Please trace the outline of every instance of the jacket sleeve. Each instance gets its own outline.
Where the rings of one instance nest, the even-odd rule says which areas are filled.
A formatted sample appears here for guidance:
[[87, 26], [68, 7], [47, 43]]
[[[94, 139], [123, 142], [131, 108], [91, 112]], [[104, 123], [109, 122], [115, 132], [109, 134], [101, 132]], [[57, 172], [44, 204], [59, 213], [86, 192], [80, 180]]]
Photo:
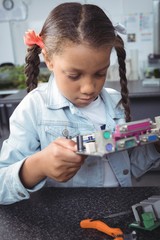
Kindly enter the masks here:
[[131, 170], [133, 175], [137, 178], [141, 176], [148, 171], [154, 168], [157, 168], [160, 164], [160, 153], [158, 152], [157, 151], [154, 145], [155, 144], [145, 144], [147, 145], [137, 147], [129, 151], [129, 153], [131, 164]]
[[45, 181], [43, 181], [36, 185], [34, 188], [30, 189], [26, 189], [22, 184], [19, 177], [19, 171], [25, 159], [22, 160], [17, 162], [16, 162], [13, 164], [12, 165], [0, 168], [0, 183], [1, 181], [0, 188], [0, 204], [7, 205], [7, 204], [11, 204], [15, 202], [27, 199], [30, 197], [30, 193], [38, 190], [43, 187], [43, 186], [45, 183]]
[[0, 154], [0, 204], [10, 204], [24, 199], [28, 199], [31, 192], [37, 191], [39, 189], [45, 184], [45, 180], [37, 185], [32, 189], [26, 189], [22, 184], [19, 177], [19, 172], [21, 168], [22, 164], [23, 164], [27, 157], [31, 155], [40, 149], [40, 145], [38, 140], [38, 136], [36, 132], [36, 124], [33, 120], [33, 111], [36, 114], [33, 104], [29, 101], [27, 101], [28, 97], [23, 100], [15, 110], [10, 119], [10, 135], [8, 139], [4, 141]]

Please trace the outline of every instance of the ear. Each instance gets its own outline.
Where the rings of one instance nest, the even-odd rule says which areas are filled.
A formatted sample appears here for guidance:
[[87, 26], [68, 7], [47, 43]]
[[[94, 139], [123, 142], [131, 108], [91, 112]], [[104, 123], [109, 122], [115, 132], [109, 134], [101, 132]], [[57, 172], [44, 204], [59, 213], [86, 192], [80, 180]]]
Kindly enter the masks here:
[[48, 57], [45, 49], [42, 49], [42, 53], [43, 57], [48, 69], [51, 71], [53, 71], [53, 63]]

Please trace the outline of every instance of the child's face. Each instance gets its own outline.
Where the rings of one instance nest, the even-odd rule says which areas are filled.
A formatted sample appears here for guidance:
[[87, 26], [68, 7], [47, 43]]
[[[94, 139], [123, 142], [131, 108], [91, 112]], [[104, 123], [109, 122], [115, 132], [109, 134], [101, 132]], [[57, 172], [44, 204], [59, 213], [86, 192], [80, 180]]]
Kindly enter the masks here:
[[71, 102], [78, 107], [84, 107], [88, 105], [93, 101], [94, 101], [99, 94], [105, 82], [106, 78], [107, 70], [109, 66], [110, 62], [111, 47], [101, 48], [97, 49], [88, 47], [89, 46], [83, 45], [74, 45], [63, 48], [62, 54], [58, 55], [54, 55], [51, 62], [52, 68], [56, 81], [58, 87], [63, 96], [64, 96]]

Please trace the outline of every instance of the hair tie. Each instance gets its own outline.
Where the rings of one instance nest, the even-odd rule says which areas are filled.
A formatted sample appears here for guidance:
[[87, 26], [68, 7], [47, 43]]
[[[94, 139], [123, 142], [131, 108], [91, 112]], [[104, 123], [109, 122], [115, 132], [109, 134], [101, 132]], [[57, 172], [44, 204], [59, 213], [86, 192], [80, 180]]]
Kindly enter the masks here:
[[125, 26], [120, 23], [116, 23], [118, 24], [114, 25], [115, 33], [117, 33], [118, 31], [118, 33], [126, 35], [127, 33]]
[[36, 44], [37, 45], [41, 48], [44, 48], [44, 44], [41, 37], [34, 32], [36, 31], [31, 30], [27, 30], [29, 31], [25, 32], [24, 41], [25, 45], [30, 46], [32, 46]]

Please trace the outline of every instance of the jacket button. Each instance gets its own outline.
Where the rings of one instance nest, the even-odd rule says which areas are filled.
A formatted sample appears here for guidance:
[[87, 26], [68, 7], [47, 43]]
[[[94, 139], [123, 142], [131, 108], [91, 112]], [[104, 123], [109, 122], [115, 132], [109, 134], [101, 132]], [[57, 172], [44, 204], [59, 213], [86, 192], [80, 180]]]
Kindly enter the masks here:
[[123, 172], [124, 175], [126, 175], [130, 172], [129, 171], [128, 169], [124, 169]]
[[20, 192], [19, 192], [18, 191], [18, 195], [23, 198], [26, 196], [22, 193]]

